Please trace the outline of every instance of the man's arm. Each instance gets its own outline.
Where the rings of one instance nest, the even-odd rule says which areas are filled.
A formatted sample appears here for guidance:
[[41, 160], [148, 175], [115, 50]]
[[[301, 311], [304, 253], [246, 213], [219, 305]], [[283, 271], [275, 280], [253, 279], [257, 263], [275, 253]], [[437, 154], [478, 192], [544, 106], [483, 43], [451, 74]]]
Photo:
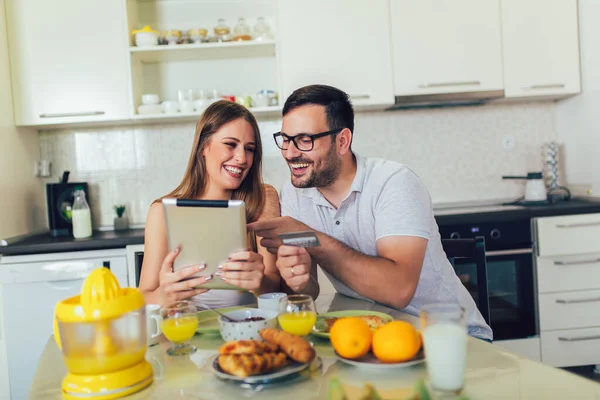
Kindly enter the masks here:
[[405, 308], [413, 298], [419, 279], [428, 241], [424, 238], [412, 236], [390, 236], [381, 238], [377, 242], [377, 257], [369, 256], [355, 250], [321, 232], [316, 232], [322, 246], [309, 249], [309, 253], [318, 264], [328, 272], [359, 294], [380, 303], [400, 309]]

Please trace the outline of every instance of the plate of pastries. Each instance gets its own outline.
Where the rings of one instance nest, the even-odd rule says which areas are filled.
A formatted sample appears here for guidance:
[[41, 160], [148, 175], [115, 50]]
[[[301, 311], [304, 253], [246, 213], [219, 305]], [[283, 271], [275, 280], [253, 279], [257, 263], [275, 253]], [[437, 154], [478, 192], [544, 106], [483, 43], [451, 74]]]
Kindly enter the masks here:
[[308, 369], [316, 356], [316, 352], [310, 343], [303, 338], [274, 328], [265, 328], [260, 331], [261, 340], [248, 340], [228, 341], [219, 348], [218, 354], [214, 359], [211, 366], [214, 374], [221, 379], [236, 381], [249, 384], [268, 383]]

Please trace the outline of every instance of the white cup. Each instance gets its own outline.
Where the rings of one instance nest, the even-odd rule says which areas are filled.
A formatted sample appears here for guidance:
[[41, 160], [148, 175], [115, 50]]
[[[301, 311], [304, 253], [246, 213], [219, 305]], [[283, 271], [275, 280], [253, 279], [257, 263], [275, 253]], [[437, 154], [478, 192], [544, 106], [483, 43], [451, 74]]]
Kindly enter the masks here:
[[180, 102], [181, 108], [181, 112], [184, 113], [190, 113], [194, 112], [194, 102], [190, 100], [185, 100]]
[[287, 307], [288, 297], [285, 293], [277, 293], [269, 293], [263, 294], [258, 297], [258, 307], [259, 309], [275, 311], [280, 314], [285, 312]]
[[179, 102], [177, 101], [168, 100], [162, 102], [161, 106], [164, 112], [164, 113], [171, 114], [179, 112], [180, 106]]
[[153, 304], [145, 305], [146, 317], [146, 324], [147, 346], [151, 346], [159, 343], [162, 332], [161, 327], [160, 305]]

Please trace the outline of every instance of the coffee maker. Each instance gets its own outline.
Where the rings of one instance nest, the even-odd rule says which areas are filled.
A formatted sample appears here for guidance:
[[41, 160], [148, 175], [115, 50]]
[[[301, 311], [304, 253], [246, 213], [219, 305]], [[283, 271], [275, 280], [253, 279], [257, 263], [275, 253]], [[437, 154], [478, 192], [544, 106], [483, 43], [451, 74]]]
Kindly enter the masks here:
[[68, 236], [72, 236], [72, 228], [71, 209], [73, 202], [73, 193], [75, 189], [80, 189], [84, 191], [87, 199], [89, 199], [88, 190], [88, 184], [85, 182], [68, 182], [69, 171], [64, 171], [61, 180], [57, 183], [50, 183], [46, 185], [46, 193], [48, 218], [50, 233], [51, 237]]

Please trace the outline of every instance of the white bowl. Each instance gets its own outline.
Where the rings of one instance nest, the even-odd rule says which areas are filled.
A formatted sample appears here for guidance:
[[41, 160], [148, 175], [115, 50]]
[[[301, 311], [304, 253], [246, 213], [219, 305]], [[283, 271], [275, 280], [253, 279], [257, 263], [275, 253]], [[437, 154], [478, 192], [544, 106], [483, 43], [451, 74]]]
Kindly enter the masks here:
[[226, 341], [239, 340], [261, 340], [259, 331], [265, 328], [277, 328], [278, 324], [277, 319], [278, 313], [274, 311], [257, 309], [248, 309], [241, 309], [225, 313], [225, 315], [232, 318], [240, 321], [246, 318], [257, 317], [261, 317], [265, 319], [261, 321], [231, 322], [227, 321], [222, 317], [219, 317], [218, 321], [222, 338]]
[[160, 99], [158, 94], [144, 94], [141, 96], [142, 104], [146, 105], [159, 104], [160, 104]]

